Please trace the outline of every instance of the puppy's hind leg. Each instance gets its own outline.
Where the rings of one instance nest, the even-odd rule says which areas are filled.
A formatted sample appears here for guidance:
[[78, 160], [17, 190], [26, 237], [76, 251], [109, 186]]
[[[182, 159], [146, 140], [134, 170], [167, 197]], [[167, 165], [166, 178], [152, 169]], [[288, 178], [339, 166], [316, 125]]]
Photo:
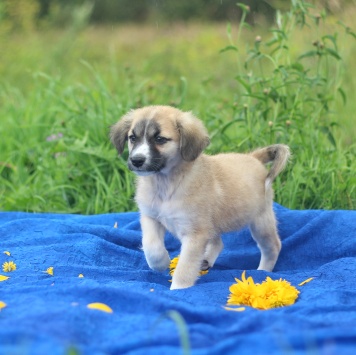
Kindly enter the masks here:
[[223, 248], [223, 243], [220, 236], [217, 236], [211, 239], [210, 239], [207, 245], [204, 256], [204, 259], [201, 266], [201, 270], [204, 271], [210, 269], [214, 264], [219, 255]]
[[258, 267], [258, 270], [272, 271], [277, 261], [281, 248], [281, 243], [278, 234], [276, 224], [276, 220], [271, 206], [267, 210], [257, 216], [254, 221], [250, 225], [250, 230], [253, 237], [255, 241], [256, 241], [261, 252], [261, 256], [260, 263]]

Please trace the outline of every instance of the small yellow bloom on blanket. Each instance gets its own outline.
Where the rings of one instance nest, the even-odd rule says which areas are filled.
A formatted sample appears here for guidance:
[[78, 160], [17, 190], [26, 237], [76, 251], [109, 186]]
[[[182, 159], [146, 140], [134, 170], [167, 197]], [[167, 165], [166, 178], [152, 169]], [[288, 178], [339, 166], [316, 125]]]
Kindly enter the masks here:
[[244, 271], [241, 276], [241, 280], [235, 279], [237, 284], [233, 284], [229, 289], [231, 293], [229, 296], [227, 304], [230, 305], [244, 305], [263, 310], [273, 308], [286, 306], [294, 304], [298, 296], [299, 291], [287, 281], [282, 279], [276, 280], [272, 280], [269, 276], [261, 284], [255, 283], [251, 276], [246, 278], [246, 272]]
[[16, 264], [12, 261], [8, 262], [4, 262], [2, 265], [3, 271], [6, 272], [11, 272], [16, 270]]
[[[174, 274], [175, 269], [177, 266], [179, 259], [179, 254], [178, 256], [172, 259], [169, 266], [170, 272], [169, 272], [171, 276]], [[210, 271], [208, 270], [201, 270], [200, 273], [200, 275], [204, 275], [208, 273]]]
[[1, 301], [0, 302], [0, 312], [1, 310], [1, 309], [5, 308], [7, 305], [5, 302]]
[[2, 275], [0, 275], [0, 282], [5, 281], [9, 279], [9, 277]]
[[11, 256], [11, 253], [8, 251], [7, 251], [2, 252], [8, 256]]

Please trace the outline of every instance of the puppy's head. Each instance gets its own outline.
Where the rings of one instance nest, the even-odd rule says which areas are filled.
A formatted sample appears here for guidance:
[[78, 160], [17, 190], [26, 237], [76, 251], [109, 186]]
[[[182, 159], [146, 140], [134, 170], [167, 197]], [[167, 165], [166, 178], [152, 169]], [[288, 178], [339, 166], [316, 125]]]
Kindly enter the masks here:
[[149, 106], [127, 112], [111, 129], [111, 139], [120, 155], [123, 151], [127, 140], [128, 142], [129, 153], [128, 168], [138, 175], [150, 175], [156, 173], [162, 173], [167, 174], [171, 169], [179, 164], [182, 160], [187, 161], [193, 161], [199, 156], [209, 143], [209, 139], [207, 131], [201, 121], [193, 116], [190, 112], [183, 112], [175, 108], [167, 106]]

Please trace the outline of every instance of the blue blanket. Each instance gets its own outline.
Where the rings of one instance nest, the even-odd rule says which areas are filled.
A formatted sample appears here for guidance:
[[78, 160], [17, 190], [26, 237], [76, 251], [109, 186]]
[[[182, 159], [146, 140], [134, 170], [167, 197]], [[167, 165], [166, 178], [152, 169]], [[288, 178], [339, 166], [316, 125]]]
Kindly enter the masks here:
[[[0, 311], [0, 354], [179, 354], [183, 353], [202, 354], [277, 354], [281, 353], [356, 354], [356, 211], [292, 211], [275, 204], [283, 248], [274, 272], [270, 273], [255, 270], [259, 261], [259, 252], [247, 229], [223, 235], [225, 247], [212, 270], [200, 278], [196, 286], [183, 290], [170, 291], [170, 275], [149, 270], [140, 247], [141, 237], [138, 213], [105, 214], [92, 216], [6, 212], [0, 213], [0, 263], [12, 261], [18, 266], [15, 271], [0, 274], [11, 277], [0, 283], [0, 300], [8, 305]], [[242, 313], [224, 309], [234, 277], [240, 278], [243, 270], [257, 282], [263, 281], [267, 275], [274, 279], [285, 278], [301, 291], [295, 305], [263, 311], [247, 307]], [[179, 242], [167, 234], [166, 244], [172, 258], [179, 253]], [[92, 302], [100, 302], [112, 307], [113, 314], [86, 307]], [[301, 287], [297, 284], [311, 277], [315, 279]], [[53, 276], [45, 271], [53, 266]]]

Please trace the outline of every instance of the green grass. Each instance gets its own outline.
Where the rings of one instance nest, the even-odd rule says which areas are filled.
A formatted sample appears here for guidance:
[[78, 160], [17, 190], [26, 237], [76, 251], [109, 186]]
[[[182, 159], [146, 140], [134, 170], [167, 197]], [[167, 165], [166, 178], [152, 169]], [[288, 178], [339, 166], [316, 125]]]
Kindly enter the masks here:
[[[333, 18], [321, 19], [318, 27], [310, 9], [303, 14], [308, 24], [302, 28], [297, 22], [303, 12], [300, 8], [280, 18], [280, 27], [274, 26], [274, 33], [262, 27], [249, 30], [235, 24], [226, 32], [226, 25], [206, 24], [138, 26], [128, 25], [121, 27], [90, 27], [80, 31], [73, 28], [61, 31], [49, 30], [42, 33], [3, 34], [0, 38], [2, 51], [0, 65], [0, 210], [46, 211], [90, 214], [134, 210], [134, 178], [126, 169], [125, 157], [119, 158], [108, 140], [109, 127], [131, 108], [151, 104], [166, 104], [192, 111], [205, 122], [212, 138], [209, 154], [224, 151], [247, 151], [263, 145], [282, 142], [291, 146], [293, 158], [287, 169], [275, 183], [276, 201], [290, 208], [354, 209], [356, 204], [355, 121], [356, 103], [354, 99], [356, 40]], [[341, 15], [342, 22], [351, 23], [352, 13]], [[318, 39], [322, 46], [311, 44]], [[259, 34], [262, 38], [261, 42], [254, 40]]]

